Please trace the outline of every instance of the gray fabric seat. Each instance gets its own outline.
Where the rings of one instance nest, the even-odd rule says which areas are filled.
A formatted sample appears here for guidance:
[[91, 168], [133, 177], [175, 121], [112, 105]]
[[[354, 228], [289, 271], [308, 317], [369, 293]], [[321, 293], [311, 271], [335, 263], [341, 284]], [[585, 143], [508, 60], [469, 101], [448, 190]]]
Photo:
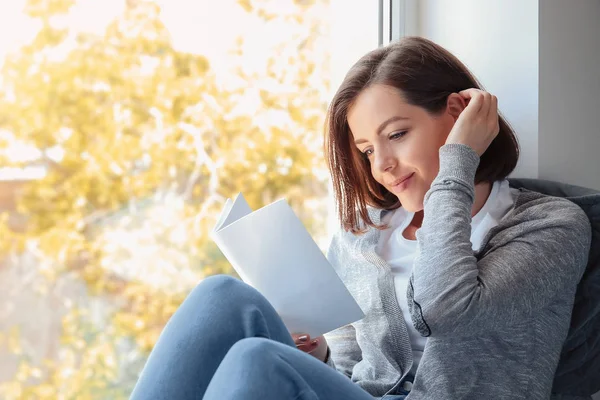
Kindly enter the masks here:
[[577, 288], [570, 329], [562, 351], [553, 384], [553, 393], [565, 396], [590, 396], [600, 391], [600, 192], [590, 189], [551, 181], [531, 179], [509, 179], [511, 187], [533, 191], [549, 195], [568, 199], [581, 207], [589, 218], [592, 226], [592, 239], [587, 268]]

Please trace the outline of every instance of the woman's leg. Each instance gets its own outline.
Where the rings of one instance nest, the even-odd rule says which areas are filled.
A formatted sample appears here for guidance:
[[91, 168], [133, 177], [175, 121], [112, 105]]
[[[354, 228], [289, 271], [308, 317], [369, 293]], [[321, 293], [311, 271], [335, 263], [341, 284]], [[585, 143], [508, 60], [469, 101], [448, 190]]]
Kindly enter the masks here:
[[216, 276], [205, 279], [192, 291], [166, 325], [149, 357], [130, 399], [135, 400], [158, 399], [180, 400], [193, 399], [202, 399], [208, 385], [221, 362], [232, 346], [243, 338], [260, 337], [283, 343], [282, 345], [298, 353], [291, 337], [275, 310], [259, 292], [239, 280], [226, 276]]
[[204, 400], [306, 400], [329, 399], [360, 400], [374, 400], [374, 398], [352, 381], [316, 358], [294, 348], [274, 341], [262, 338], [248, 338], [237, 342], [230, 350], [218, 368], [205, 394]]

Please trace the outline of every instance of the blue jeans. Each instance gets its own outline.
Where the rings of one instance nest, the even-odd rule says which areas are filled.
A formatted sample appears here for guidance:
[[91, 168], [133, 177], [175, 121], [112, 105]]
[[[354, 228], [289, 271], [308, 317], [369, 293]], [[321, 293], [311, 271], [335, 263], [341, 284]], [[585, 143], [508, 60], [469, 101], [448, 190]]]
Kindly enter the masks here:
[[[168, 322], [149, 357], [131, 396], [131, 400], [163, 399], [176, 400], [198, 399], [297, 400], [335, 399], [354, 400], [374, 400], [372, 396], [346, 377], [319, 360], [297, 349], [289, 333], [275, 310], [259, 292], [239, 280], [226, 276], [214, 276], [206, 279], [195, 288]], [[405, 396], [386, 396], [385, 400], [402, 400]]]

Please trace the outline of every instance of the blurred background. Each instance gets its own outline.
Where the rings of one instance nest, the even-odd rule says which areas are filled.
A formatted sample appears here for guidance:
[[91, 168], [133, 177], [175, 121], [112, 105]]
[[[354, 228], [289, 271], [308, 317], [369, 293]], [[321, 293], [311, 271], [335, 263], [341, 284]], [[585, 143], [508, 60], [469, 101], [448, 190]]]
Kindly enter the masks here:
[[162, 328], [190, 290], [206, 276], [219, 273], [236, 274], [208, 236], [226, 199], [241, 191], [254, 209], [285, 197], [323, 250], [327, 247], [328, 223], [332, 216], [326, 168], [323, 157], [323, 127], [328, 98], [351, 63], [378, 44], [378, 2], [357, 1], [340, 13], [341, 1], [315, 0], [0, 0], [0, 399], [127, 399]]
[[597, 126], [600, 86], [596, 70], [600, 60], [600, 3], [596, 0], [456, 0], [0, 0], [0, 399], [126, 399], [164, 325], [192, 288], [207, 275], [235, 273], [208, 236], [226, 199], [241, 191], [254, 209], [285, 197], [324, 251], [337, 224], [323, 153], [323, 127], [327, 104], [349, 67], [366, 52], [406, 35], [422, 35], [453, 51], [498, 98], [501, 111], [514, 127], [522, 146], [522, 156], [514, 176], [551, 179], [600, 189], [600, 137]]

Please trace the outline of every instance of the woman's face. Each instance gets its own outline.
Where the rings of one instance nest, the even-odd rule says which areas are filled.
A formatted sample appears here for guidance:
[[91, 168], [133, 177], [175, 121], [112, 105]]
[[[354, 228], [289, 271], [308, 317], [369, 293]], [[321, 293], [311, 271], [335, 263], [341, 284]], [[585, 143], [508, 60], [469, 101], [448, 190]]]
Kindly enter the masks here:
[[423, 108], [406, 103], [399, 90], [389, 86], [379, 85], [372, 85], [361, 92], [348, 112], [348, 122], [357, 148], [369, 158], [372, 176], [389, 191], [397, 196], [403, 207], [410, 212], [422, 211], [424, 197], [439, 171], [439, 148], [443, 145], [457, 117], [464, 108], [464, 104], [453, 95], [449, 96], [448, 105], [439, 115], [432, 115]]

